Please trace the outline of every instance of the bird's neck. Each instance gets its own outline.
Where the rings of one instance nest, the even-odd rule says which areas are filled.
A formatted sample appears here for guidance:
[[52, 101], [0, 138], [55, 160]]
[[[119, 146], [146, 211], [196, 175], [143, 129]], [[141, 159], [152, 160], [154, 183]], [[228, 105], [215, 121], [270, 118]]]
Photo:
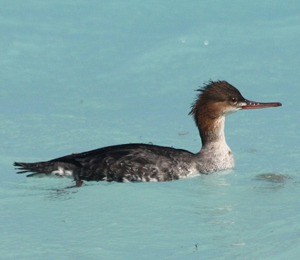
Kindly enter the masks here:
[[198, 122], [198, 127], [202, 143], [202, 147], [204, 147], [213, 143], [224, 143], [226, 144], [225, 136], [224, 132], [225, 118], [226, 117], [222, 116], [214, 118], [207, 116], [206, 117], [202, 117]]

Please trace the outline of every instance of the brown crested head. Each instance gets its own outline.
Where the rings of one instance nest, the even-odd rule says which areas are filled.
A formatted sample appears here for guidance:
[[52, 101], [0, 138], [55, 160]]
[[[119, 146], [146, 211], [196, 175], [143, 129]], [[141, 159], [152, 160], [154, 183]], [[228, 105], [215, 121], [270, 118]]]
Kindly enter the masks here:
[[197, 98], [193, 104], [192, 103], [192, 108], [189, 114], [193, 115], [197, 123], [200, 116], [205, 116], [214, 119], [227, 114], [235, 111], [241, 109], [237, 104], [242, 103], [240, 102], [245, 102], [245, 98], [241, 94], [238, 89], [231, 85], [225, 81], [209, 81], [205, 86], [197, 90], [199, 93]]
[[242, 109], [252, 109], [274, 107], [281, 106], [281, 103], [277, 102], [269, 103], [263, 103], [246, 100], [237, 89], [226, 81], [210, 81], [198, 90], [196, 90], [200, 92], [196, 100], [192, 105], [192, 108], [189, 114], [193, 115], [198, 126], [200, 122], [200, 119], [204, 118], [211, 119], [216, 119], [220, 117], [236, 111]]
[[281, 103], [277, 102], [267, 103], [263, 103], [246, 100], [236, 88], [225, 81], [209, 81], [206, 85], [198, 90], [200, 92], [192, 106], [190, 113], [194, 118], [197, 126], [199, 130], [203, 145], [209, 140], [213, 140], [215, 138], [219, 138], [219, 133], [223, 131], [222, 129], [224, 126], [224, 116], [235, 111], [243, 109], [252, 109], [274, 107], [281, 106]]

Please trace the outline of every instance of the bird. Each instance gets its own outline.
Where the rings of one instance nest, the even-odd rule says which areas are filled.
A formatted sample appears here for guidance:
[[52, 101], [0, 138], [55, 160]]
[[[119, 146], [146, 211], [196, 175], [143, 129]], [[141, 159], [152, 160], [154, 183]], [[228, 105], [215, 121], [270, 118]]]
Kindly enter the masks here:
[[26, 176], [30, 177], [42, 174], [51, 175], [55, 175], [63, 177], [72, 177], [76, 183], [73, 187], [79, 187], [83, 185], [84, 181], [131, 182], [152, 182], [171, 181], [180, 179], [199, 174], [207, 174], [228, 169], [235, 167], [234, 156], [225, 139], [224, 129], [225, 121], [225, 116], [239, 110], [256, 109], [282, 106], [280, 102], [265, 103], [250, 101], [244, 98], [238, 89], [226, 81], [222, 80], [214, 81], [210, 80], [204, 84], [204, 86], [199, 88], [196, 100], [192, 103], [189, 115], [192, 115], [199, 132], [202, 144], [200, 151], [195, 153], [182, 149], [177, 149], [172, 147], [160, 146], [151, 144], [131, 143], [110, 146], [80, 153], [74, 153], [51, 160], [31, 163], [19, 162], [13, 163], [19, 173], [31, 173]]

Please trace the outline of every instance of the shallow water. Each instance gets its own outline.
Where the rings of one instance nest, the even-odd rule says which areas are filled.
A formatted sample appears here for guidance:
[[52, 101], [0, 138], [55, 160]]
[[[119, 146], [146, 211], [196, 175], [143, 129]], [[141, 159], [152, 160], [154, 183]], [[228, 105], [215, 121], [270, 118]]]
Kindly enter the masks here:
[[[2, 259], [299, 259], [300, 212], [298, 200], [300, 191], [299, 110], [297, 105], [300, 92], [298, 84], [299, 67], [298, 44], [300, 37], [299, 2], [252, 1], [248, 3], [233, 1], [192, 1], [188, 4], [176, 1], [152, 2], [136, 1], [100, 3], [96, 1], [33, 1], [25, 3], [21, 1], [8, 2], [1, 7], [0, 78], [0, 154], [1, 171], [0, 176], [0, 250]], [[257, 101], [279, 101], [284, 105], [279, 108], [238, 112], [226, 118], [226, 138], [235, 156], [236, 168], [230, 171], [165, 183], [87, 183], [81, 188], [65, 189], [73, 183], [70, 179], [52, 178], [29, 178], [14, 173], [13, 161], [32, 161], [47, 160], [67, 154], [120, 143], [141, 142], [171, 146], [196, 152], [202, 147], [192, 119], [187, 114], [197, 88], [210, 79], [224, 79], [237, 87], [246, 98]]]

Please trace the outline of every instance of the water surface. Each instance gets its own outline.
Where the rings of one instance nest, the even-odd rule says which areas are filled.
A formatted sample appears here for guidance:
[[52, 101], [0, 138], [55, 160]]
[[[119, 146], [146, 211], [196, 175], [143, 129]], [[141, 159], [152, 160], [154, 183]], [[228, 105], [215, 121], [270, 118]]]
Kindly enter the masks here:
[[[300, 38], [299, 4], [296, 0], [284, 3], [277, 1], [253, 1], [248, 3], [236, 1], [192, 1], [188, 3], [177, 1], [106, 1], [18, 1], [6, 1], [1, 5], [0, 78], [0, 155], [1, 170], [0, 174], [1, 236], [0, 251], [3, 259], [270, 259], [297, 259], [299, 254], [300, 215], [299, 204], [299, 111], [298, 107], [299, 85], [299, 64], [298, 49]], [[226, 139], [235, 156], [236, 168], [232, 171], [201, 176], [184, 180], [162, 183], [88, 183], [80, 189], [64, 189], [72, 184], [72, 180], [56, 178], [29, 178], [14, 173], [13, 161], [39, 161], [109, 145], [134, 142], [152, 143], [186, 149], [197, 153], [201, 145], [194, 123], [188, 114], [197, 88], [209, 79], [226, 80], [238, 88], [247, 99], [258, 101], [279, 101], [284, 105], [279, 108], [237, 112], [226, 119]]]

